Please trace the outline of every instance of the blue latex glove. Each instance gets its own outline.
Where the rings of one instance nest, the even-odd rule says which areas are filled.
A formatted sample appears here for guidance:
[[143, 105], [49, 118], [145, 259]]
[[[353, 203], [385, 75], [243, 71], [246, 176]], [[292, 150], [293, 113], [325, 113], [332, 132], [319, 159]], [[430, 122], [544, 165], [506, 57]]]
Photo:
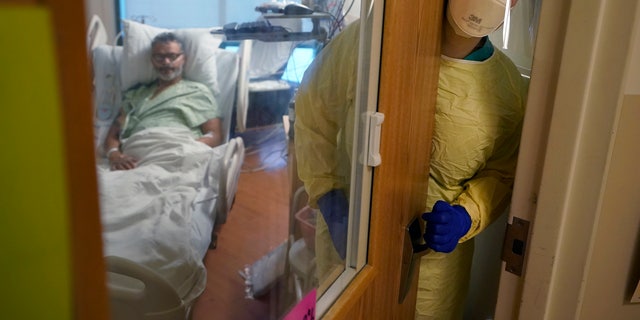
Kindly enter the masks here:
[[424, 237], [427, 246], [438, 252], [449, 253], [453, 251], [458, 243], [460, 238], [464, 236], [469, 230], [471, 226], [471, 218], [465, 209], [459, 205], [451, 205], [444, 201], [438, 200], [433, 207], [431, 212], [423, 213], [422, 218], [427, 222]]
[[322, 215], [326, 223], [334, 246], [341, 258], [345, 260], [346, 254], [346, 244], [348, 228], [348, 214], [349, 206], [348, 201], [342, 191], [334, 189], [328, 192], [318, 199], [318, 204]]

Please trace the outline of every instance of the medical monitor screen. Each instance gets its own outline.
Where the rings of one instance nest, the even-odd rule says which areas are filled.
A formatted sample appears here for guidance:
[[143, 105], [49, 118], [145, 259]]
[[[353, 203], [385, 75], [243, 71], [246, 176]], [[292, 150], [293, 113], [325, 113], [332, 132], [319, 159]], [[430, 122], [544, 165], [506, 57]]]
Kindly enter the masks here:
[[283, 80], [296, 84], [300, 83], [305, 72], [315, 57], [316, 51], [315, 47], [307, 46], [297, 46], [293, 51], [289, 59], [286, 67], [282, 77]]
[[225, 41], [221, 43], [220, 48], [234, 52], [238, 52], [240, 43], [235, 41]]
[[[289, 58], [281, 79], [291, 83], [297, 86], [301, 81], [304, 73], [315, 57], [316, 53], [316, 47], [302, 44], [294, 48], [290, 57]], [[238, 52], [240, 43], [236, 41], [226, 41], [221, 44], [221, 48], [234, 52]]]

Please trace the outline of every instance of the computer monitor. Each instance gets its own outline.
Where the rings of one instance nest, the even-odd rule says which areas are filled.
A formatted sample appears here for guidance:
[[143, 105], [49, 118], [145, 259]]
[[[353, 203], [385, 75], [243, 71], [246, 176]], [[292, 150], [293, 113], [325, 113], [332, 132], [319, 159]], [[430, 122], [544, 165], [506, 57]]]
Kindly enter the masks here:
[[[305, 72], [315, 57], [317, 48], [315, 46], [308, 44], [300, 44], [294, 48], [289, 58], [281, 79], [290, 83], [296, 86], [300, 83]], [[237, 52], [241, 43], [237, 41], [224, 41], [220, 47], [233, 52]]]
[[282, 76], [282, 80], [284, 80], [294, 84], [294, 85], [298, 85], [301, 81], [306, 70], [310, 65], [315, 57], [316, 53], [316, 48], [312, 46], [308, 45], [298, 45], [293, 51], [287, 63], [286, 67]]
[[239, 50], [240, 42], [236, 41], [224, 41], [220, 44], [220, 48], [234, 52], [236, 52]]

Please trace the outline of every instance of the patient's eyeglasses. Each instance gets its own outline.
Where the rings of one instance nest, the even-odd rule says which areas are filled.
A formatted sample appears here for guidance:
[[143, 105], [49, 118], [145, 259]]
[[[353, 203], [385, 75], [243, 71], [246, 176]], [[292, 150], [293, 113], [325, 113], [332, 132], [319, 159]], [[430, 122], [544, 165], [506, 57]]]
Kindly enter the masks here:
[[172, 53], [170, 54], [152, 54], [152, 59], [156, 62], [160, 63], [165, 61], [166, 58], [167, 60], [168, 58], [169, 62], [173, 62], [177, 60], [179, 57], [183, 55], [183, 53]]

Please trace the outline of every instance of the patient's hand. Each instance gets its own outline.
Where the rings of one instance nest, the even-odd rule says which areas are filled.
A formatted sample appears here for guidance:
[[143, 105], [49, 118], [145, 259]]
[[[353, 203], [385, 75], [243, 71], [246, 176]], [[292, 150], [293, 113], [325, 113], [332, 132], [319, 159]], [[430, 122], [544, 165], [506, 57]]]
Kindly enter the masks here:
[[221, 144], [219, 140], [220, 139], [218, 139], [214, 137], [204, 136], [195, 140], [198, 141], [207, 145], [213, 148]]
[[112, 171], [117, 170], [127, 170], [134, 169], [137, 163], [137, 159], [119, 152], [113, 152], [109, 157], [110, 168]]

